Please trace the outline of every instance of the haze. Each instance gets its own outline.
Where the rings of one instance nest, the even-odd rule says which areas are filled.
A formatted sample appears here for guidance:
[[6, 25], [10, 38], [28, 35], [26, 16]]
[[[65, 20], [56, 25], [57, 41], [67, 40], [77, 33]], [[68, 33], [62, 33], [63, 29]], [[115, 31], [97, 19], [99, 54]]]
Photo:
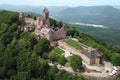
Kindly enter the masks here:
[[4, 4], [17, 5], [25, 5], [40, 6], [75, 6], [73, 7], [78, 6], [94, 6], [98, 5], [96, 6], [105, 5], [112, 5], [113, 6], [120, 5], [120, 0], [1, 0], [0, 3], [0, 4]]

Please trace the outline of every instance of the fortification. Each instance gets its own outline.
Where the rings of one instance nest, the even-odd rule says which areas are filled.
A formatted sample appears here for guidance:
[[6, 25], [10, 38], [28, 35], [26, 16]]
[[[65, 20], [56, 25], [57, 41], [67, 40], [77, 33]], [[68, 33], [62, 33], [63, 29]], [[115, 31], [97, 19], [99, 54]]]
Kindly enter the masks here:
[[49, 12], [47, 8], [45, 8], [44, 10], [43, 8], [42, 16], [39, 16], [35, 19], [37, 20], [28, 17], [28, 16], [23, 13], [20, 13], [19, 15], [19, 19], [21, 23], [21, 30], [26, 31], [34, 31], [32, 32], [41, 38], [42, 37], [44, 37], [51, 41], [55, 41], [59, 39], [63, 39], [66, 38], [66, 28], [65, 30], [64, 26], [60, 28], [59, 29], [56, 25], [53, 29], [50, 25], [49, 14]]

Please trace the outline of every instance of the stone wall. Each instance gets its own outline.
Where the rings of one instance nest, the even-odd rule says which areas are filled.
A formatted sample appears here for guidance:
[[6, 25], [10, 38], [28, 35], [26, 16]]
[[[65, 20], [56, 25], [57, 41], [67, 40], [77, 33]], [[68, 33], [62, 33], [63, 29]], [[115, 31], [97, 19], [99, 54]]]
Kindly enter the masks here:
[[83, 61], [90, 65], [99, 65], [100, 63], [100, 59], [98, 58], [90, 58], [85, 55], [82, 53], [81, 52], [81, 51], [74, 48], [75, 47], [70, 46], [63, 41], [64, 40], [59, 40], [58, 42], [58, 46], [59, 46], [64, 49], [68, 51], [73, 54], [78, 55], [83, 59]]
[[28, 23], [36, 25], [36, 20], [35, 20], [31, 18], [26, 18], [24, 19], [25, 23]]
[[66, 31], [64, 30], [57, 30], [59, 31], [54, 31], [54, 35], [55, 39], [65, 39], [66, 37]]
[[83, 54], [80, 52], [80, 50], [75, 49], [75, 48], [68, 45], [64, 42], [61, 40], [58, 41], [58, 46], [59, 46], [64, 49], [68, 51], [73, 54], [78, 55], [83, 59], [83, 61], [87, 63], [87, 64], [91, 64], [91, 60]]

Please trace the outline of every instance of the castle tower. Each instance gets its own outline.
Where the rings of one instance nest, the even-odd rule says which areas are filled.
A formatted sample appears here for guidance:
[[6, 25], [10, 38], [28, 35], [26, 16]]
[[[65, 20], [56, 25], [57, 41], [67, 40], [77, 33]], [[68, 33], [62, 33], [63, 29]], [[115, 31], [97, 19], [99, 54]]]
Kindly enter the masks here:
[[48, 18], [49, 20], [49, 12], [47, 8], [44, 8], [42, 15], [44, 19], [45, 22]]
[[24, 31], [24, 26], [25, 24], [24, 20], [25, 22], [25, 17], [24, 13], [20, 12], [19, 14], [19, 18], [21, 26], [20, 25], [21, 31]]
[[24, 13], [20, 12], [22, 13], [19, 13], [19, 19], [20, 21], [24, 21], [25, 15], [24, 17]]

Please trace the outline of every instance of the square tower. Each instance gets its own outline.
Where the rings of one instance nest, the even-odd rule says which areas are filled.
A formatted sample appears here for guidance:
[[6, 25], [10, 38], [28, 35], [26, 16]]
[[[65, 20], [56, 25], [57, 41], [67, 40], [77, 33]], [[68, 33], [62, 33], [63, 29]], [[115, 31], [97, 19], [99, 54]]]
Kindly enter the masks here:
[[44, 19], [45, 22], [48, 18], [49, 20], [49, 12], [47, 8], [44, 8], [43, 11], [42, 15]]

